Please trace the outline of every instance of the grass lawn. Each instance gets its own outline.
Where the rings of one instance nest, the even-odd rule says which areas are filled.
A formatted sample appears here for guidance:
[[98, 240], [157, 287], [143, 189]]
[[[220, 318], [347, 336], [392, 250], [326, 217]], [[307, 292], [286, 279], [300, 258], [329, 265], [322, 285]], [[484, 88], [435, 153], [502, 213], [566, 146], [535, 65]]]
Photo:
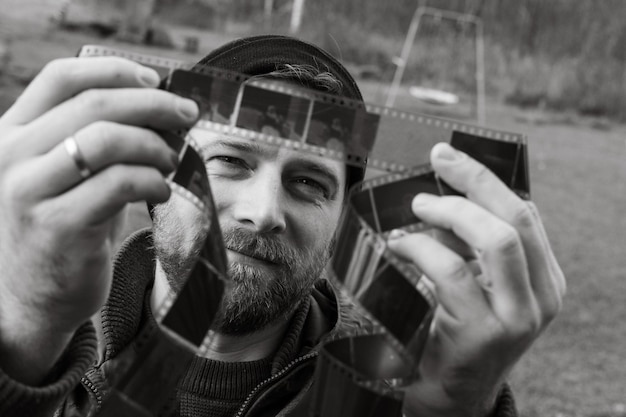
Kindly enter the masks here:
[[[516, 368], [511, 378], [520, 410], [524, 416], [585, 417], [626, 417], [626, 219], [623, 214], [626, 204], [626, 126], [614, 126], [608, 131], [593, 130], [587, 123], [535, 125], [518, 122], [521, 111], [491, 104], [488, 108], [487, 124], [493, 127], [528, 134], [532, 195], [540, 209], [555, 251], [568, 279], [568, 292], [563, 312]], [[46, 28], [47, 24], [41, 23], [39, 32], [29, 26], [28, 32], [20, 32], [14, 16], [5, 15], [0, 40], [11, 30], [11, 70], [8, 76], [0, 77], [0, 114], [4, 111], [28, 81], [49, 59], [74, 55], [81, 45], [89, 43], [113, 44], [81, 34], [62, 33]], [[142, 204], [136, 204], [130, 212], [129, 229], [149, 224]], [[201, 38], [201, 50], [207, 50], [227, 40], [229, 36], [208, 34]], [[148, 49], [146, 53], [181, 58], [194, 61], [197, 57], [170, 50]], [[5, 6], [17, 0], [0, 0], [0, 6]], [[118, 45], [126, 49], [138, 49], [129, 45]], [[39, 0], [40, 5], [51, 1]]]

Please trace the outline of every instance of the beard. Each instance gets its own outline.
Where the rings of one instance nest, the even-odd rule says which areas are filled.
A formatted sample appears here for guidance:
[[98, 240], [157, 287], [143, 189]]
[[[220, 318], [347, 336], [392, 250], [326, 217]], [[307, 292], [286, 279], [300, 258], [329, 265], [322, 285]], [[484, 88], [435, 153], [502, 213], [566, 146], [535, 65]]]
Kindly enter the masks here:
[[[242, 228], [235, 227], [224, 231], [223, 236], [225, 248], [266, 262], [268, 266], [254, 266], [234, 261], [229, 264], [229, 276], [232, 283], [227, 286], [217, 315], [212, 325], [212, 329], [219, 333], [231, 335], [243, 335], [259, 331], [276, 322], [288, 319], [301, 302], [310, 294], [312, 287], [322, 274], [332, 249], [332, 240], [321, 242], [313, 248], [301, 250], [293, 248], [278, 236], [271, 234], [261, 234]], [[187, 215], [184, 222], [174, 212], [173, 208], [157, 206], [154, 213], [154, 237], [155, 251], [172, 290], [178, 292], [191, 272], [206, 236], [198, 231], [184, 230], [190, 224]]]

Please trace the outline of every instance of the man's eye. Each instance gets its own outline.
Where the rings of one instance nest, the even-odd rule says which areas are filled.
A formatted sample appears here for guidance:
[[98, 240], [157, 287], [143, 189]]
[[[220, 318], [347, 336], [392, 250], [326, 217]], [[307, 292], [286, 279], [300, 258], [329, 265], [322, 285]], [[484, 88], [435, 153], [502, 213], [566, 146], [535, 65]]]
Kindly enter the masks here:
[[238, 158], [229, 156], [220, 155], [212, 158], [210, 159], [214, 159], [222, 162], [227, 164], [238, 165], [244, 165], [244, 161]]
[[299, 188], [309, 195], [314, 195], [317, 197], [329, 198], [329, 192], [327, 188], [319, 182], [309, 178], [298, 178], [294, 181], [298, 186]]
[[239, 169], [243, 168], [244, 169], [248, 167], [245, 160], [235, 157], [224, 155], [217, 155], [212, 157], [208, 161], [208, 166], [212, 166], [219, 167], [227, 169]]
[[207, 162], [207, 169], [211, 175], [225, 175], [227, 176], [238, 175], [248, 171], [248, 166], [245, 160], [235, 157], [224, 155], [217, 155], [209, 158]]

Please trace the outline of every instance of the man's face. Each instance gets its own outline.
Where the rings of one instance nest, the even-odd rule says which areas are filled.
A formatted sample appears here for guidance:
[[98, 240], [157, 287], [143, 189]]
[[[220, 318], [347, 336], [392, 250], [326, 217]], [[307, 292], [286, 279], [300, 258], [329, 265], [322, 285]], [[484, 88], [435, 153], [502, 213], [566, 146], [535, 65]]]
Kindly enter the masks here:
[[[205, 131], [193, 130], [192, 135], [203, 150], [214, 199], [227, 251], [233, 288], [225, 297], [215, 330], [229, 334], [243, 334], [258, 330], [290, 314], [303, 298], [309, 294], [312, 285], [319, 277], [328, 260], [334, 234], [343, 205], [345, 184], [345, 167], [343, 163], [261, 143], [219, 136]], [[155, 209], [155, 246], [158, 257], [172, 287], [176, 288], [189, 269], [190, 248], [193, 241], [204, 238], [198, 232], [198, 216], [193, 216], [193, 208], [174, 194], [169, 202]]]

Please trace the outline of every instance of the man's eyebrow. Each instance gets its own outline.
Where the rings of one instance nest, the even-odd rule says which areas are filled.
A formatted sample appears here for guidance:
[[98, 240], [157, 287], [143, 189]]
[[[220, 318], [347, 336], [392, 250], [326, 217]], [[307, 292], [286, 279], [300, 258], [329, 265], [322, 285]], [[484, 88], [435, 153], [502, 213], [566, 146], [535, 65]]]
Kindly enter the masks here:
[[258, 144], [250, 142], [246, 142], [232, 141], [225, 139], [215, 139], [204, 143], [201, 146], [201, 150], [204, 152], [216, 147], [228, 148], [239, 151], [244, 152], [258, 154], [264, 154], [263, 150]]

